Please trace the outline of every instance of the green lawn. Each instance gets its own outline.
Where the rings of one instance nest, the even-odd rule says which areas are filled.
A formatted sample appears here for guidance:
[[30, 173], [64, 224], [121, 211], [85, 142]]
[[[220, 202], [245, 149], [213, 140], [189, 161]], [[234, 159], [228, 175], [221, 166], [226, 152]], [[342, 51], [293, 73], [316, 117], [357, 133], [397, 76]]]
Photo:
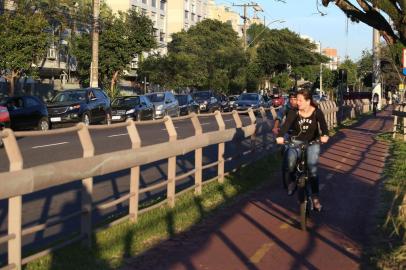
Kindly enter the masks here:
[[379, 207], [376, 217], [376, 231], [371, 235], [372, 239], [372, 243], [367, 249], [365, 255], [366, 262], [363, 269], [406, 269], [406, 211], [403, 216], [399, 211], [403, 198], [406, 194], [406, 143], [400, 137], [395, 140], [391, 139], [392, 133], [387, 133], [378, 137], [378, 139], [391, 142], [391, 154], [385, 169], [385, 180], [382, 186]]
[[94, 241], [92, 250], [82, 247], [79, 243], [66, 247], [27, 265], [25, 269], [97, 269], [114, 269], [121, 266], [126, 258], [135, 256], [177, 233], [187, 230], [208, 216], [217, 211], [221, 211], [224, 207], [237, 199], [243, 194], [255, 189], [269, 181], [279, 181], [271, 177], [275, 170], [279, 170], [280, 166], [279, 155], [273, 154], [242, 168], [238, 173], [229, 175], [225, 180], [224, 184], [219, 184], [216, 180], [203, 187], [203, 191], [200, 197], [195, 197], [192, 190], [181, 195], [176, 200], [176, 205], [174, 209], [163, 206], [140, 215], [137, 224], [125, 222], [94, 234]]

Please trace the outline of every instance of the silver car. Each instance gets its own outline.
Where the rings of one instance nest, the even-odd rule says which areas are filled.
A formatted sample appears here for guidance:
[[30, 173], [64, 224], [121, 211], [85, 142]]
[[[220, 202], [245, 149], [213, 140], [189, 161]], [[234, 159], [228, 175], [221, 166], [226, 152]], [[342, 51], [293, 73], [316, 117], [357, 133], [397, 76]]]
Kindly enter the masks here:
[[154, 93], [151, 93], [146, 95], [153, 104], [154, 106], [154, 117], [155, 119], [164, 117], [164, 116], [168, 115], [174, 117], [180, 116], [179, 115], [179, 111], [180, 113], [178, 102], [174, 95], [170, 92], [158, 92]]

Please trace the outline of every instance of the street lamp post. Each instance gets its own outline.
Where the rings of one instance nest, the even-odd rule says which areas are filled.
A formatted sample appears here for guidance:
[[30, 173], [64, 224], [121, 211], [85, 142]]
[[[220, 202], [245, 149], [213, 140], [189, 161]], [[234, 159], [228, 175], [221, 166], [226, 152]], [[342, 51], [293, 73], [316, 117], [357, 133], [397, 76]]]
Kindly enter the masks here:
[[90, 87], [98, 87], [98, 68], [99, 62], [98, 64], [99, 50], [99, 24], [100, 4], [100, 0], [93, 0], [93, 16], [92, 37], [92, 57], [91, 68], [90, 83]]

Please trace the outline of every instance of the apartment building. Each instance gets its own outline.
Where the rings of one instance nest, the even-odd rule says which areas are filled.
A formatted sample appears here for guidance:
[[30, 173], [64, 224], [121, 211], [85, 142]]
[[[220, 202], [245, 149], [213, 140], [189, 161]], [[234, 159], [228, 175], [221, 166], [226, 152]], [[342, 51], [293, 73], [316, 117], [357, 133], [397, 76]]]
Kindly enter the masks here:
[[218, 20], [224, 23], [229, 23], [236, 32], [241, 36], [242, 34], [240, 22], [240, 15], [236, 12], [232, 11], [229, 7], [221, 5], [216, 5], [214, 0], [209, 0], [208, 5], [208, 13], [207, 18], [212, 19]]
[[169, 0], [168, 3], [167, 15], [168, 17], [168, 42], [171, 40], [170, 35], [174, 33], [178, 32], [184, 29], [186, 30], [197, 23], [207, 18], [208, 14], [208, 0]]
[[167, 37], [167, 0], [105, 0], [106, 2], [111, 8], [115, 12], [122, 11], [126, 11], [131, 8], [135, 8], [139, 12], [145, 15], [150, 18], [154, 25], [155, 35], [157, 39], [158, 45], [158, 50], [154, 53], [164, 54], [166, 53]]
[[330, 58], [330, 61], [327, 63], [323, 65], [331, 70], [337, 70], [340, 64], [340, 56], [339, 58], [337, 49], [333, 48], [323, 48], [322, 50], [322, 54]]

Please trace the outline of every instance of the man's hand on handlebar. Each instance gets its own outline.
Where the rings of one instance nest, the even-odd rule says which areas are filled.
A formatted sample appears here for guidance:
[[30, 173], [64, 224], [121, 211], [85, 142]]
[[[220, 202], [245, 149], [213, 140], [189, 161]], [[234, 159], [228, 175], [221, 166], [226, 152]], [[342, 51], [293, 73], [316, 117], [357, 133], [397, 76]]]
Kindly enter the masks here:
[[328, 142], [329, 138], [329, 136], [325, 135], [320, 137], [320, 142], [323, 143], [323, 144]]
[[279, 144], [284, 144], [284, 137], [277, 137], [276, 139], [276, 143]]

